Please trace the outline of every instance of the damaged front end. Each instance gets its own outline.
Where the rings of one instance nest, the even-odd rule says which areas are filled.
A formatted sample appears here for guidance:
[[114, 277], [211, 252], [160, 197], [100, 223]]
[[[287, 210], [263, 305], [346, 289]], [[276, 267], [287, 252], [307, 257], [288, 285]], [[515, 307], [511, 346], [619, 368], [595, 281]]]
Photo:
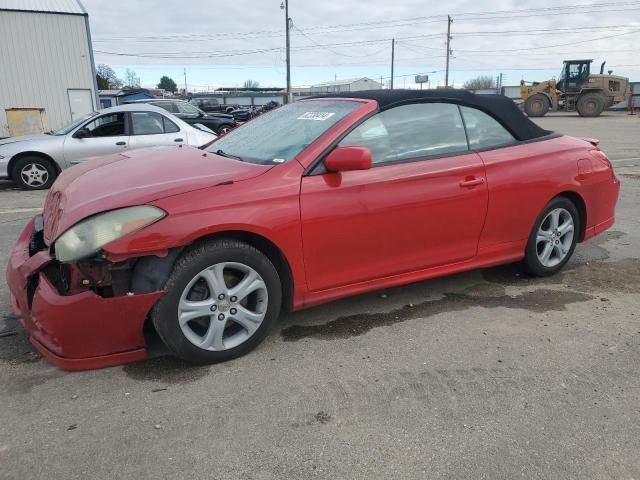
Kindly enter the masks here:
[[32, 342], [44, 356], [63, 369], [76, 370], [106, 367], [146, 358], [143, 330], [151, 308], [164, 293], [162, 289], [180, 249], [173, 249], [158, 254], [125, 259], [111, 260], [100, 252], [78, 261], [61, 262], [55, 258], [44, 238], [42, 216], [37, 216], [26, 227], [12, 252], [7, 270], [7, 279], [11, 293], [13, 309], [30, 335]]

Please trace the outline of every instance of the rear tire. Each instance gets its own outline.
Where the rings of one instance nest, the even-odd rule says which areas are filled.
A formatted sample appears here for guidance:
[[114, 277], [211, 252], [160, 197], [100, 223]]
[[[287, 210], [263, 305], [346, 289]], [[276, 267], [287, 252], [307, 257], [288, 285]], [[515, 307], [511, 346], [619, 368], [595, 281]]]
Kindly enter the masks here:
[[604, 109], [606, 101], [604, 96], [600, 93], [593, 92], [582, 95], [579, 98], [576, 105], [577, 110], [580, 116], [585, 117], [596, 117], [600, 115]]
[[226, 361], [243, 355], [254, 349], [265, 337], [281, 311], [282, 291], [278, 272], [268, 258], [255, 248], [243, 242], [227, 239], [220, 239], [197, 243], [186, 250], [177, 261], [164, 287], [167, 293], [152, 309], [151, 318], [160, 337], [172, 353], [185, 361], [196, 364], [207, 364]]
[[524, 266], [529, 273], [535, 276], [546, 276], [554, 274], [563, 268], [573, 254], [581, 227], [581, 219], [575, 204], [565, 197], [556, 197], [545, 207], [536, 220], [530, 235], [525, 251]]
[[548, 98], [542, 94], [538, 93], [530, 96], [526, 99], [524, 106], [525, 111], [529, 117], [542, 117], [549, 111], [550, 107], [550, 103]]
[[57, 172], [53, 164], [46, 158], [36, 155], [20, 157], [13, 166], [11, 173], [11, 178], [18, 187], [24, 190], [41, 190], [50, 188], [57, 176]]

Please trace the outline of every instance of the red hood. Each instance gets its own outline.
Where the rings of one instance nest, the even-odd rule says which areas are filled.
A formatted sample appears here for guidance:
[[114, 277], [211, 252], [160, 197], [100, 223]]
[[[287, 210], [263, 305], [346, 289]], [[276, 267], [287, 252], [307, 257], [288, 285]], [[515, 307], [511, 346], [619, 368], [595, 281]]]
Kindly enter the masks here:
[[170, 147], [158, 149], [154, 148], [139, 150], [108, 156], [85, 162], [64, 171], [53, 185], [45, 201], [44, 212], [45, 239], [52, 241], [71, 226], [84, 218], [97, 213], [123, 207], [148, 203], [161, 198], [216, 185], [222, 182], [243, 180], [257, 176], [269, 170], [272, 166], [258, 165], [218, 156], [192, 147]]

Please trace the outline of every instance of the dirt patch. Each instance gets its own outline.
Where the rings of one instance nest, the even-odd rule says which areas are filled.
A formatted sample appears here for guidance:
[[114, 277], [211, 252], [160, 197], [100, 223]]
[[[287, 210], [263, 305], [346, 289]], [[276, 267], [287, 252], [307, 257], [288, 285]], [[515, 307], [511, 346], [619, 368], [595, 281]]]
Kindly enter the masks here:
[[459, 311], [478, 306], [489, 308], [495, 308], [500, 307], [512, 309], [522, 309], [538, 313], [565, 310], [567, 304], [592, 300], [593, 296], [571, 291], [561, 290], [538, 289], [534, 291], [521, 293], [513, 296], [507, 295], [494, 295], [496, 291], [492, 291], [490, 295], [482, 296], [465, 293], [445, 293], [442, 298], [405, 306], [399, 309], [381, 313], [364, 313], [340, 317], [328, 323], [319, 325], [293, 325], [282, 330], [281, 334], [284, 341], [295, 341], [310, 337], [326, 340], [356, 336], [361, 335], [377, 327], [388, 326], [411, 319], [424, 318], [441, 313]]
[[569, 289], [581, 292], [595, 293], [600, 292], [623, 293], [637, 293], [640, 289], [640, 259], [634, 258], [629, 258], [611, 262], [599, 261], [578, 264], [569, 264], [564, 270], [553, 276], [543, 278], [529, 277], [518, 264], [514, 264], [483, 270], [482, 275], [485, 280], [505, 286], [533, 286], [555, 284], [566, 285]]
[[195, 366], [172, 356], [166, 356], [129, 364], [122, 367], [123, 372], [130, 378], [141, 381], [145, 381], [162, 382], [166, 384], [185, 384], [199, 379], [209, 375], [209, 367], [205, 366]]
[[10, 394], [15, 394], [19, 395], [30, 394], [33, 388], [42, 385], [51, 381], [59, 380], [69, 373], [56, 369], [43, 373], [31, 375], [25, 375], [18, 377], [20, 378], [13, 377], [5, 381], [5, 385], [6, 391]]

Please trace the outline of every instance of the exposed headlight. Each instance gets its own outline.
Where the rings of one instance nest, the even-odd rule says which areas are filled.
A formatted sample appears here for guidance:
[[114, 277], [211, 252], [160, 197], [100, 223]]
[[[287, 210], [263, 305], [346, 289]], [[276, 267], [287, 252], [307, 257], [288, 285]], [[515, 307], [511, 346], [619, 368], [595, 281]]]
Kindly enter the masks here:
[[141, 229], [163, 218], [166, 214], [163, 210], [152, 206], [135, 206], [111, 211], [96, 215], [86, 219], [73, 226], [59, 237], [54, 244], [55, 258], [61, 262], [72, 262], [88, 257], [96, 253], [104, 246], [109, 243]]

